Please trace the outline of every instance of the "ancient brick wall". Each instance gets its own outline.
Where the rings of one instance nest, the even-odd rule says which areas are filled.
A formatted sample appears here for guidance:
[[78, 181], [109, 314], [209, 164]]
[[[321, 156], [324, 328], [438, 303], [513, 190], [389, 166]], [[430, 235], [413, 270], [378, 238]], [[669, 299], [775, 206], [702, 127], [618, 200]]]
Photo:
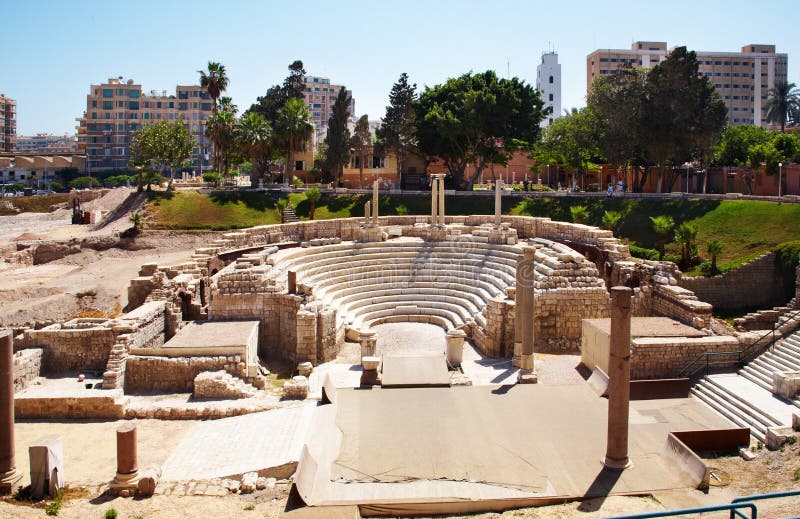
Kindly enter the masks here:
[[631, 378], [636, 380], [641, 379], [674, 378], [678, 376], [681, 370], [701, 354], [707, 352], [720, 352], [739, 351], [741, 347], [737, 338], [729, 336], [711, 336], [699, 338], [636, 338], [632, 340]]
[[108, 360], [111, 349], [115, 342], [115, 335], [112, 329], [95, 324], [91, 327], [80, 327], [70, 328], [72, 321], [63, 325], [57, 324], [38, 330], [25, 330], [22, 343], [25, 347], [36, 346], [43, 348], [43, 363], [46, 374], [53, 374], [83, 370], [104, 371]]
[[722, 310], [758, 309], [766, 309], [786, 303], [786, 297], [783, 287], [783, 281], [776, 265], [774, 253], [770, 252], [759, 257], [725, 274], [712, 277], [693, 277], [683, 276], [679, 281], [680, 286], [693, 291], [700, 300], [705, 301]]
[[127, 358], [125, 377], [125, 392], [143, 391], [192, 392], [194, 388], [194, 379], [200, 372], [224, 370], [243, 378], [247, 376], [245, 360], [237, 356], [186, 357], [131, 356]]
[[14, 400], [15, 416], [19, 419], [36, 419], [40, 418], [49, 419], [116, 419], [124, 417], [124, 408], [121, 390], [100, 391], [101, 395], [94, 395], [90, 398], [78, 397], [19, 398]]
[[30, 385], [30, 383], [42, 374], [42, 364], [43, 350], [40, 348], [28, 348], [16, 352], [13, 356], [13, 384], [15, 393], [21, 391]]

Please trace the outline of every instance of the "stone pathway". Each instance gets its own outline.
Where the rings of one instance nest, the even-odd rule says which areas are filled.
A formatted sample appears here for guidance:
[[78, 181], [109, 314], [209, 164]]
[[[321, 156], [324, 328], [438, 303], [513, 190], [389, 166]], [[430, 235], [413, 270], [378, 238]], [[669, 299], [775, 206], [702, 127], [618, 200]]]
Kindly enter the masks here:
[[317, 402], [307, 402], [297, 406], [241, 416], [200, 423], [186, 435], [164, 464], [162, 470], [162, 479], [168, 481], [209, 480], [234, 476], [297, 462], [308, 434]]
[[388, 323], [371, 327], [377, 337], [377, 356], [412, 356], [441, 355], [445, 353], [446, 348], [445, 333], [442, 328], [429, 324], [408, 322], [410, 323]]

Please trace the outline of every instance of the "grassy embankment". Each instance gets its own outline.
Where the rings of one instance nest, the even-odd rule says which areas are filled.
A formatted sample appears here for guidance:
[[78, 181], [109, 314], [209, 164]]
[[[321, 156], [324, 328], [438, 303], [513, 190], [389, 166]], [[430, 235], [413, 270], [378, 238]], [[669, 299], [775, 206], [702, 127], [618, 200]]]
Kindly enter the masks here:
[[[22, 212], [43, 213], [50, 212], [51, 206], [69, 202], [73, 199], [71, 194], [55, 194], [46, 196], [29, 196], [4, 199], [9, 201]], [[17, 214], [15, 211], [0, 210], [0, 215], [12, 215]]]
[[[717, 240], [725, 245], [718, 259], [720, 266], [732, 266], [745, 262], [786, 242], [800, 239], [800, 204], [780, 204], [756, 201], [727, 201], [686, 199], [666, 200], [607, 198], [530, 198], [504, 197], [503, 212], [508, 214], [550, 217], [555, 220], [571, 221], [570, 207], [583, 204], [588, 210], [587, 224], [600, 226], [604, 210], [616, 210], [623, 214], [616, 233], [621, 238], [641, 247], [656, 248], [656, 238], [649, 217], [663, 215], [671, 216], [677, 224], [687, 221], [698, 228], [697, 245], [702, 257], [708, 241]], [[162, 194], [152, 196], [147, 208], [152, 227], [171, 229], [203, 229], [226, 230], [280, 222], [280, 215], [271, 196], [258, 193], [244, 193], [206, 196], [193, 192], [180, 192], [170, 196]], [[363, 203], [370, 199], [365, 195], [324, 196], [316, 205], [315, 219], [343, 218], [363, 216]], [[430, 210], [429, 198], [414, 196], [381, 196], [380, 215], [428, 214]], [[448, 214], [493, 214], [493, 197], [447, 197], [446, 208]], [[310, 206], [304, 194], [293, 193], [288, 196], [299, 218], [304, 221], [309, 218]], [[677, 253], [677, 245], [669, 244], [666, 253]]]

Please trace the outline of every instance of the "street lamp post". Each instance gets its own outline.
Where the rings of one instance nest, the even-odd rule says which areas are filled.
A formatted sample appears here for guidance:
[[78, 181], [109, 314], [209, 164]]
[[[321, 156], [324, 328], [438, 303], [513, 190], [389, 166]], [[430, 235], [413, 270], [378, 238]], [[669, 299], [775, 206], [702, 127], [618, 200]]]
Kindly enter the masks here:
[[686, 184], [685, 188], [687, 195], [689, 192], [689, 169], [690, 165], [688, 162], [686, 164], [685, 162], [686, 170], [685, 180]]
[[779, 162], [779, 178], [778, 189], [778, 193], [779, 199], [782, 195], [782, 162]]

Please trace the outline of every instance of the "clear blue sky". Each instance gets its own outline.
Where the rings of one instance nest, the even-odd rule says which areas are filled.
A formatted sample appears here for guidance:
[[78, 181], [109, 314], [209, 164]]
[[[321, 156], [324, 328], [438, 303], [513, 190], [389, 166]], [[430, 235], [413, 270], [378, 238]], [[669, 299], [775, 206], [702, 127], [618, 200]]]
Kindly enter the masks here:
[[558, 52], [563, 74], [563, 108], [585, 105], [585, 56], [597, 48], [629, 48], [633, 40], [667, 41], [668, 46], [683, 45], [696, 50], [737, 51], [747, 43], [775, 43], [779, 52], [789, 53], [789, 80], [800, 84], [795, 60], [800, 60], [797, 0], [632, 2], [598, 1], [455, 1], [449, 0], [405, 1], [270, 1], [140, 0], [132, 1], [0, 0], [5, 44], [0, 75], [0, 92], [18, 100], [18, 134], [74, 132], [75, 118], [83, 113], [89, 86], [120, 75], [140, 83], [144, 90], [173, 90], [176, 84], [196, 84], [198, 71], [210, 60], [223, 62], [231, 79], [228, 93], [243, 110], [270, 86], [284, 80], [289, 62], [302, 58], [308, 74], [324, 76], [353, 90], [358, 115], [367, 113], [372, 120], [383, 116], [389, 89], [402, 71], [420, 86], [432, 85], [465, 72], [492, 69], [505, 76], [509, 60], [511, 74], [533, 83], [541, 53], [552, 47]]

